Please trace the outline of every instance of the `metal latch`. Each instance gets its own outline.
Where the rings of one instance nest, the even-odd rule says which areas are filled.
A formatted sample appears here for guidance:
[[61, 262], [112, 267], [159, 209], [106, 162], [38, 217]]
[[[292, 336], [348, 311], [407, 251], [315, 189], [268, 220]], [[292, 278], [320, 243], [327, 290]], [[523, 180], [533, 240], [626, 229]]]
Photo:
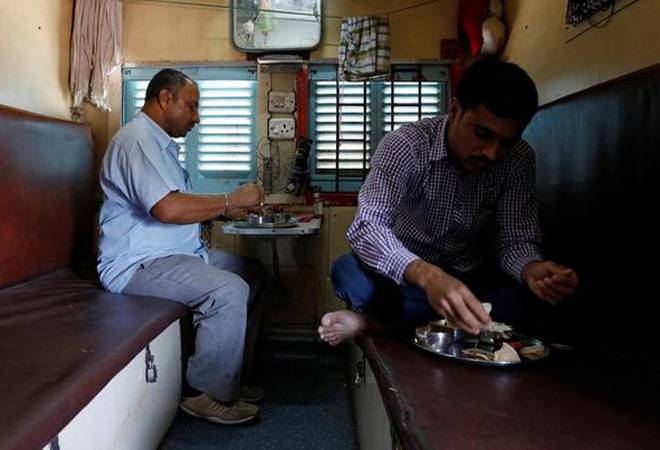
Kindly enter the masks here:
[[49, 446], [49, 450], [60, 450], [59, 440], [59, 436], [57, 435], [50, 441]]
[[145, 349], [145, 361], [146, 367], [145, 374], [147, 383], [155, 383], [157, 380], [157, 367], [154, 361], [154, 356], [151, 351], [148, 343]]
[[354, 383], [355, 387], [361, 385], [364, 380], [365, 372], [365, 363], [364, 359], [362, 360], [357, 362], [355, 369]]

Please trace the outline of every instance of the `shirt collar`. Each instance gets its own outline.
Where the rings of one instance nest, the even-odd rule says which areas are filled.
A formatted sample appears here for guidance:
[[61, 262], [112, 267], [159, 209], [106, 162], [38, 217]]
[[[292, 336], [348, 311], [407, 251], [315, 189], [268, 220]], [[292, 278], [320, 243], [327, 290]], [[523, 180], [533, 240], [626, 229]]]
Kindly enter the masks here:
[[146, 122], [149, 127], [152, 131], [161, 149], [168, 149], [171, 145], [178, 152], [180, 147], [158, 124], [145, 113], [142, 111], [140, 111], [137, 116]]
[[449, 158], [448, 157], [447, 134], [448, 115], [444, 115], [446, 116], [441, 117], [439, 122], [437, 135], [432, 144], [430, 150], [430, 161], [437, 161]]

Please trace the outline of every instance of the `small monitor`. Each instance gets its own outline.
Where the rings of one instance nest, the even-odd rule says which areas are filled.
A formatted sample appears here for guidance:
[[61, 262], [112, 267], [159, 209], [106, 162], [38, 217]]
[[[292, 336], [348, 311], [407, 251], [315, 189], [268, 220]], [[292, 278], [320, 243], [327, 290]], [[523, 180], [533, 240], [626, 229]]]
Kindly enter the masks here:
[[322, 33], [322, 0], [232, 0], [231, 23], [231, 31], [232, 41], [235, 47], [242, 51], [249, 52], [288, 51], [298, 51], [309, 50], [319, 45]]

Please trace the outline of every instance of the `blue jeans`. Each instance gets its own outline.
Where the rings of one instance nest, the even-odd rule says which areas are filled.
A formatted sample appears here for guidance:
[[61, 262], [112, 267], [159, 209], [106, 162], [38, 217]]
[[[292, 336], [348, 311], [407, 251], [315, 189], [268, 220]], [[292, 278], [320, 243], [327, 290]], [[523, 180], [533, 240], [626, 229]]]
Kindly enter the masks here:
[[[350, 309], [388, 323], [407, 325], [422, 323], [439, 318], [438, 313], [430, 307], [425, 293], [421, 288], [410, 285], [398, 285], [392, 280], [375, 272], [362, 263], [354, 253], [342, 255], [334, 264], [330, 273], [335, 293]], [[508, 278], [496, 269], [481, 268], [465, 273], [443, 269], [449, 273], [464, 282], [480, 301], [492, 303], [493, 307], [492, 316], [494, 320], [512, 324], [519, 324], [527, 304], [539, 303], [528, 288]]]

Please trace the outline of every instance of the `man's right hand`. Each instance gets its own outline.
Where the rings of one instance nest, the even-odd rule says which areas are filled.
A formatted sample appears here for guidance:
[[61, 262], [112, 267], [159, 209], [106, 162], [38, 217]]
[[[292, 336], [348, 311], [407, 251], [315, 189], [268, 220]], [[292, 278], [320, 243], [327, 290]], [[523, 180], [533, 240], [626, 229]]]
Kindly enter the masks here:
[[484, 327], [490, 323], [491, 319], [480, 302], [463, 282], [448, 274], [438, 267], [419, 259], [411, 263], [405, 271], [405, 277], [407, 281], [420, 287], [424, 290], [431, 306], [446, 319], [469, 333], [476, 334]]
[[238, 189], [228, 195], [229, 204], [229, 208], [227, 215], [233, 218], [237, 218], [245, 216], [250, 208], [260, 205], [264, 199], [263, 189], [255, 183], [249, 183], [239, 187]]

